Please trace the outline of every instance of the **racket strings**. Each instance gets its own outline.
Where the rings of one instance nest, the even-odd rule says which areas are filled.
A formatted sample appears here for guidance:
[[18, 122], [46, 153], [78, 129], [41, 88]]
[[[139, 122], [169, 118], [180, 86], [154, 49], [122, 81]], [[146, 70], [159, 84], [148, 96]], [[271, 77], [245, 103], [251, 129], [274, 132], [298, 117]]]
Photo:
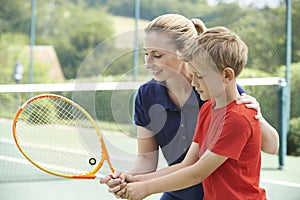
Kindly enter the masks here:
[[[78, 175], [84, 173], [88, 173], [94, 169], [96, 164], [101, 160], [101, 145], [100, 140], [92, 124], [85, 114], [71, 104], [58, 98], [41, 98], [26, 106], [20, 114], [18, 122], [16, 127], [17, 131], [18, 141], [26, 154], [39, 165], [48, 170], [58, 173], [62, 173], [70, 175]], [[91, 164], [91, 158], [93, 162]]]

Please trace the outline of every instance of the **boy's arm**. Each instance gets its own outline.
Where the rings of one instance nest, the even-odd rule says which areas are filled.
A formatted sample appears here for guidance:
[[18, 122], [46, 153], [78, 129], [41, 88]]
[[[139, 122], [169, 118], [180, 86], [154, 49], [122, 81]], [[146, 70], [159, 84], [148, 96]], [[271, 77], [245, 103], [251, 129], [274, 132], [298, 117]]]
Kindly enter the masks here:
[[[184, 159], [181, 163], [175, 164], [152, 173], [136, 175], [132, 175], [127, 173], [123, 173], [120, 177], [122, 181], [121, 182], [131, 183], [140, 182], [145, 182], [171, 173], [191, 165], [195, 163], [199, 160], [199, 156], [198, 143], [193, 142], [190, 147]], [[125, 198], [126, 187], [123, 188], [117, 187], [110, 189], [110, 192], [114, 193], [119, 197]]]
[[191, 165], [197, 162], [199, 158], [199, 156], [198, 143], [195, 143], [193, 142], [187, 153], [187, 154], [182, 162], [168, 167], [164, 168], [152, 173], [137, 175], [132, 178], [134, 179], [128, 182], [138, 182], [145, 181], [149, 180], [169, 174], [180, 169]]
[[[143, 182], [129, 183], [126, 187], [126, 196], [134, 199], [141, 199], [151, 194], [163, 192], [172, 191], [189, 187], [197, 184], [203, 181], [207, 177], [211, 174], [221, 165], [227, 160], [227, 157], [222, 156], [211, 152], [208, 149], [203, 156], [199, 160], [193, 164], [179, 169], [173, 172], [160, 177], [156, 176], [156, 178]], [[196, 154], [200, 153], [199, 152], [197, 143], [193, 143], [191, 147], [192, 149], [196, 149]]]

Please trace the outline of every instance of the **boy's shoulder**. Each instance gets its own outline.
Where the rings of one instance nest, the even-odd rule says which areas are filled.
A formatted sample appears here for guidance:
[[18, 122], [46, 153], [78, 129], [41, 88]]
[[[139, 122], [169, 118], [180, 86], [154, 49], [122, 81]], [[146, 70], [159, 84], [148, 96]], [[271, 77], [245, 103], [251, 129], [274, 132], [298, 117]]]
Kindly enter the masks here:
[[234, 115], [240, 117], [242, 117], [248, 120], [249, 121], [256, 121], [255, 116], [257, 113], [257, 111], [255, 109], [249, 108], [246, 107], [246, 104], [237, 104], [235, 100], [234, 102], [232, 102], [228, 109], [227, 115]]

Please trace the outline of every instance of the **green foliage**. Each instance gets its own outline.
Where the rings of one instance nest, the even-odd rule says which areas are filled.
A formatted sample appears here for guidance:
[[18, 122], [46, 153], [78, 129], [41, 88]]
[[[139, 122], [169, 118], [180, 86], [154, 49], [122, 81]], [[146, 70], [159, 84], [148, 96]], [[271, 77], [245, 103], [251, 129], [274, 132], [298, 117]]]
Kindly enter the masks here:
[[[254, 69], [258, 69], [270, 73], [275, 71], [275, 67], [285, 63], [285, 9], [282, 7], [275, 9], [267, 9], [259, 10], [246, 7], [241, 9], [237, 4], [221, 4], [216, 7], [211, 8], [208, 13], [201, 16], [201, 17], [206, 23], [208, 27], [219, 26], [224, 26], [228, 27], [239, 35], [244, 40], [248, 47], [249, 51], [247, 66]], [[273, 19], [276, 23], [272, 23]]]
[[288, 136], [287, 152], [288, 155], [300, 156], [300, 117], [296, 118], [294, 118], [290, 120], [290, 128]]
[[14, 1], [0, 0], [0, 33], [9, 32], [13, 32], [28, 33], [30, 26], [31, 5], [30, 1]]
[[[14, 67], [17, 61], [20, 61], [24, 67], [24, 71], [23, 78], [19, 83], [27, 83], [29, 79], [29, 45], [28, 47], [29, 40], [28, 36], [21, 33], [2, 33], [0, 36], [0, 67], [1, 71], [0, 76], [0, 84], [12, 84], [16, 83], [13, 77]], [[20, 101], [23, 102], [29, 97], [25, 94], [5, 93], [0, 93], [0, 112], [2, 117], [12, 118], [14, 113], [18, 107], [20, 102], [18, 102], [18, 95], [20, 95]], [[51, 82], [48, 78], [49, 71], [50, 67], [48, 64], [42, 63], [38, 58], [34, 58], [33, 62], [34, 66], [33, 83], [42, 83]]]
[[300, 0], [296, 0], [292, 1], [292, 62], [299, 62], [300, 60], [300, 33], [299, 35], [300, 29], [299, 23], [300, 21], [300, 16], [299, 12], [300, 8]]
[[[25, 45], [28, 41], [28, 37], [26, 35], [19, 33], [15, 34], [9, 33], [4, 33], [0, 35], [0, 67], [1, 71], [0, 76], [0, 83], [2, 84], [9, 83], [13, 83], [14, 81], [13, 77], [14, 67], [17, 61], [22, 61], [26, 58], [25, 51]], [[23, 65], [25, 64], [24, 62]]]
[[[108, 13], [125, 16], [133, 18], [134, 14], [135, 1], [129, 0], [118, 1], [98, 0], [94, 1], [90, 0], [85, 1], [79, 0], [58, 0], [56, 1], [37, 1], [36, 10], [36, 44], [46, 44], [54, 45], [66, 78], [70, 79], [75, 78], [79, 68], [96, 46], [108, 38], [112, 36], [114, 29], [112, 18]], [[216, 6], [208, 6], [205, 0], [169, 0], [165, 1], [155, 0], [140, 2], [140, 18], [151, 20], [159, 15], [167, 13], [177, 13], [182, 14], [190, 18], [196, 17], [200, 18], [206, 23], [208, 27], [217, 26], [226, 26], [239, 34], [249, 47], [249, 52], [248, 67], [271, 73], [275, 71], [276, 67], [285, 64], [285, 9], [284, 4], [277, 8], [268, 8], [258, 9], [253, 6], [247, 7], [240, 7], [236, 2], [232, 3], [223, 3], [226, 1], [217, 1]], [[31, 11], [31, 2], [8, 1], [0, 0], [1, 5], [0, 12], [0, 33], [10, 32], [15, 33], [19, 32], [29, 34]], [[300, 61], [300, 39], [298, 22], [300, 19], [300, 15], [298, 11], [300, 7], [300, 1], [297, 0], [293, 2], [293, 29], [293, 41], [292, 60], [295, 62]], [[106, 52], [102, 52], [101, 59], [98, 59], [97, 66], [106, 66], [113, 62], [116, 66], [110, 73], [114, 73], [118, 71], [117, 66], [121, 69], [128, 69], [132, 68], [131, 56], [122, 57], [123, 61], [119, 59], [107, 61], [112, 51], [117, 51], [115, 46], [109, 46]], [[117, 21], [117, 26], [124, 26], [121, 22]]]
[[37, 23], [37, 41], [41, 43], [48, 43], [54, 45], [62, 67], [66, 79], [75, 78], [78, 70], [83, 61], [96, 46], [103, 41], [108, 38], [113, 34], [113, 30], [110, 24], [112, 23], [104, 9], [100, 8], [88, 8], [83, 1], [73, 3], [69, 1], [63, 1], [58, 3], [55, 5], [49, 5], [44, 3], [40, 8], [45, 12], [39, 12], [37, 18], [39, 19]]
[[[16, 34], [10, 33], [2, 33], [0, 36], [0, 47], [1, 51], [0, 58], [0, 68], [4, 70], [0, 74], [0, 83], [4, 84], [11, 83], [15, 83], [14, 78], [13, 80], [14, 67], [17, 61], [19, 61], [24, 65], [24, 70], [23, 79], [21, 83], [26, 83], [29, 79], [29, 46], [27, 45], [29, 40], [28, 36], [21, 33]], [[42, 83], [48, 82], [48, 74], [50, 67], [48, 64], [42, 63], [38, 58], [34, 57], [34, 83]]]
[[[291, 77], [290, 84], [291, 98], [291, 102], [290, 107], [291, 105], [291, 111], [290, 116], [291, 114], [291, 118], [300, 117], [300, 106], [299, 108], [300, 102], [300, 97], [299, 99], [300, 90], [299, 86], [300, 84], [300, 62], [296, 63], [292, 63], [290, 71], [291, 71], [290, 75]], [[286, 66], [280, 66], [274, 74], [276, 76], [285, 77], [285, 74]]]

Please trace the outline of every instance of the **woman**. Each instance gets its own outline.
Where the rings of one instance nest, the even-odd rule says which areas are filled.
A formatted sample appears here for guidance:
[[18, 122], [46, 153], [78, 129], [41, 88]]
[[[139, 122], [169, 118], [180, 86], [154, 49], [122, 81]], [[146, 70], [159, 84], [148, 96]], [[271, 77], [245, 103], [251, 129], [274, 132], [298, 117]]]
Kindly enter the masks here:
[[[158, 160], [158, 150], [160, 147], [169, 166], [181, 162], [185, 156], [192, 142], [197, 116], [200, 108], [204, 103], [191, 85], [191, 76], [188, 71], [186, 63], [178, 58], [178, 54], [188, 46], [190, 39], [195, 37], [206, 29], [205, 25], [198, 19], [190, 20], [181, 15], [175, 14], [167, 14], [158, 17], [151, 21], [145, 28], [144, 48], [145, 54], [145, 67], [150, 70], [153, 75], [153, 79], [141, 86], [136, 97], [135, 106], [135, 121], [137, 128], [138, 155], [134, 168], [128, 173], [135, 174], [141, 174], [156, 171]], [[262, 132], [263, 139], [262, 150], [268, 153], [276, 153], [278, 148], [278, 135], [276, 130], [272, 127], [261, 117], [259, 105], [254, 98], [243, 94], [237, 102], [242, 103], [251, 103], [246, 105], [257, 110]], [[163, 194], [160, 200], [167, 200], [184, 199], [188, 194], [189, 200], [198, 199], [202, 199], [203, 195], [202, 185], [199, 184], [188, 188]], [[110, 188], [110, 192], [115, 193], [118, 197], [123, 195], [121, 180], [117, 173], [100, 180], [100, 183], [106, 183]], [[244, 93], [243, 89], [238, 86], [239, 93]]]

